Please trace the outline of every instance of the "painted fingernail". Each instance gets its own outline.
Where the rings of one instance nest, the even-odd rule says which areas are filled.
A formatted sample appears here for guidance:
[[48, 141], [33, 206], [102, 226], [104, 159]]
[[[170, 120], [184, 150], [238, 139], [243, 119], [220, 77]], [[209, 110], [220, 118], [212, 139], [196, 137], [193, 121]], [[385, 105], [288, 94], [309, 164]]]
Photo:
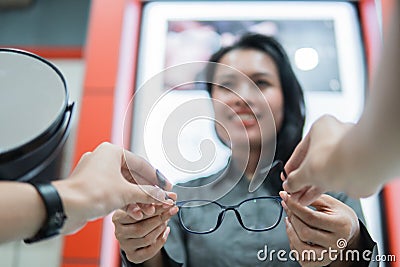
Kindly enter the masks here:
[[160, 186], [162, 189], [166, 189], [167, 184], [168, 180], [157, 168], [156, 173], [156, 175], [159, 188]]
[[174, 199], [172, 199], [166, 192], [165, 195], [165, 200], [172, 200], [174, 203]]
[[283, 177], [284, 175], [285, 180], [287, 180], [287, 174], [284, 168], [282, 170]]
[[[167, 193], [168, 192], [164, 192], [164, 200], [166, 200], [169, 202], [166, 203], [174, 204], [175, 203], [174, 199], [171, 198]], [[155, 187], [163, 191], [158, 185], [154, 185]], [[170, 201], [167, 200], [171, 200], [172, 201]], [[173, 203], [170, 203], [171, 202]]]

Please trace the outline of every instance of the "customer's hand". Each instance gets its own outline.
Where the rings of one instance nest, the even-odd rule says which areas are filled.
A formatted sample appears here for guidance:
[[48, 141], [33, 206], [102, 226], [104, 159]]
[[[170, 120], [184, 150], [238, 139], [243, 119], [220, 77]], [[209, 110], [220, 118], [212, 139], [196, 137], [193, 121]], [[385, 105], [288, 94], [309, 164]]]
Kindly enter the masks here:
[[[150, 164], [140, 157], [109, 143], [103, 143], [97, 147], [94, 151], [84, 154], [69, 178], [65, 180], [57, 181], [53, 183], [61, 196], [67, 218], [66, 222], [63, 229], [63, 233], [69, 233], [78, 230], [85, 225], [87, 221], [93, 220], [106, 215], [115, 210], [121, 208], [126, 208], [130, 204], [134, 205], [140, 203], [144, 209], [150, 209], [154, 203], [160, 205], [164, 204], [172, 206], [174, 201], [166, 199], [166, 192], [159, 188], [154, 186], [158, 184], [156, 171]], [[166, 181], [165, 189], [170, 190], [172, 185]], [[176, 198], [176, 194], [172, 193], [168, 193], [169, 197]], [[136, 211], [138, 217], [139, 216], [140, 211]], [[141, 204], [151, 204], [144, 206]]]
[[[133, 219], [130, 207], [127, 211], [117, 210], [113, 216], [113, 222], [115, 226], [115, 235], [119, 242], [121, 248], [126, 254], [128, 260], [136, 264], [141, 263], [154, 257], [160, 250], [166, 242], [170, 229], [167, 225], [169, 218], [178, 212], [178, 207], [175, 206], [171, 207], [165, 206], [157, 206], [151, 212], [147, 212], [141, 219]], [[131, 207], [134, 209], [138, 207]]]
[[342, 123], [332, 116], [326, 115], [316, 121], [312, 126], [309, 132], [299, 144], [288, 161], [285, 166], [285, 170], [288, 176], [286, 181], [284, 181], [283, 186], [284, 190], [291, 194], [297, 200], [304, 205], [308, 205], [318, 198], [323, 192], [339, 190], [343, 191], [348, 184], [350, 186], [348, 177], [340, 177], [336, 176], [332, 178], [333, 173], [328, 169], [327, 162], [331, 154], [341, 139], [354, 124]]
[[339, 261], [338, 253], [341, 249], [354, 248], [358, 247], [358, 242], [360, 235], [360, 228], [357, 216], [353, 210], [342, 202], [328, 195], [324, 194], [310, 205], [315, 209], [301, 205], [285, 192], [280, 193], [283, 200], [282, 204], [287, 214], [287, 218], [285, 218], [287, 232], [291, 249], [297, 251], [299, 256], [299, 261], [302, 266], [321, 266], [338, 264], [338, 266], [345, 266], [349, 262]]

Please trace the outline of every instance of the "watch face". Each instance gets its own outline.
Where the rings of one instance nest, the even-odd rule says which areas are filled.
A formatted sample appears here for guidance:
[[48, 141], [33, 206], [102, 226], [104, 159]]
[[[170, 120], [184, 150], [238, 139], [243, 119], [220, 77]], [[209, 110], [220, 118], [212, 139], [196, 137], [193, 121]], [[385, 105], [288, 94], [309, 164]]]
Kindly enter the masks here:
[[58, 229], [62, 227], [66, 218], [65, 214], [63, 212], [57, 211], [59, 212], [56, 212], [53, 217], [49, 219], [49, 228], [54, 228]]

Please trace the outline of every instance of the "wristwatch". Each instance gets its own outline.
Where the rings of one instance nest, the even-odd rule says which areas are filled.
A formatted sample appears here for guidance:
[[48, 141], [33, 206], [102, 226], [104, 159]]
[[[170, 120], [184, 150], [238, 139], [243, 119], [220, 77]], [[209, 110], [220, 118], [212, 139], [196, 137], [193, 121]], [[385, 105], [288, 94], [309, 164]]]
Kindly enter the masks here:
[[47, 215], [46, 219], [44, 223], [38, 232], [31, 238], [25, 239], [24, 242], [29, 244], [49, 238], [54, 236], [60, 234], [60, 231], [64, 224], [67, 218], [65, 214], [61, 199], [55, 187], [51, 183], [35, 182], [28, 182], [33, 185], [39, 194], [43, 201], [45, 206]]

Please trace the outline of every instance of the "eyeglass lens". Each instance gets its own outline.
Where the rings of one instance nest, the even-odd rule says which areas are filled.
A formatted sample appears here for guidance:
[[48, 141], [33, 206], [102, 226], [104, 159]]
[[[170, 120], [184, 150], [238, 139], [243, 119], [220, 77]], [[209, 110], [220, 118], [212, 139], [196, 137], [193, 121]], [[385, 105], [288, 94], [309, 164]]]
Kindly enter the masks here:
[[[282, 208], [279, 201], [274, 198], [259, 198], [248, 200], [242, 203], [237, 209], [239, 211], [244, 227], [250, 230], [257, 230], [255, 231], [267, 230], [275, 225], [279, 222]], [[197, 233], [205, 233], [213, 231], [217, 226], [218, 222], [218, 218], [225, 209], [213, 202], [200, 200], [194, 200], [184, 203], [180, 208], [181, 223], [187, 230]], [[231, 212], [229, 210], [225, 212]]]
[[223, 210], [220, 206], [215, 203], [207, 201], [199, 201], [191, 201], [186, 203], [180, 207], [180, 211], [181, 221], [184, 227], [191, 231], [201, 233], [212, 231], [217, 225], [219, 215]]
[[279, 222], [282, 207], [279, 201], [273, 198], [259, 198], [257, 199], [249, 200], [244, 202], [239, 206], [238, 210], [241, 216], [243, 224], [246, 228], [253, 230], [265, 230], [272, 227]]

